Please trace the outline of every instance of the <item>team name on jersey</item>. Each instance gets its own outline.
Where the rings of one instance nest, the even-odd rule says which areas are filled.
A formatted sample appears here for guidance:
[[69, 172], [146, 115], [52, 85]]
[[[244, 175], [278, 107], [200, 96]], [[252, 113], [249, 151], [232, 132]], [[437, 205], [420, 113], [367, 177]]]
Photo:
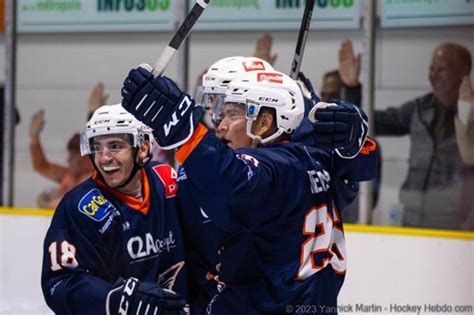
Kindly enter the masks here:
[[116, 211], [115, 206], [106, 199], [97, 188], [94, 188], [81, 198], [78, 205], [78, 210], [87, 216], [96, 221], [101, 221], [108, 216], [111, 212]]
[[135, 236], [130, 238], [127, 243], [127, 249], [130, 256], [133, 260], [144, 260], [158, 256], [161, 252], [169, 252], [176, 247], [176, 240], [174, 239], [173, 232], [169, 231], [168, 235], [162, 239], [157, 238], [155, 239], [151, 233], [146, 233], [144, 237], [142, 236]]
[[311, 186], [311, 192], [314, 194], [324, 191], [328, 190], [330, 186], [329, 184], [330, 180], [330, 176], [328, 172], [324, 170], [322, 171], [310, 170], [308, 171], [307, 171], [309, 178]]

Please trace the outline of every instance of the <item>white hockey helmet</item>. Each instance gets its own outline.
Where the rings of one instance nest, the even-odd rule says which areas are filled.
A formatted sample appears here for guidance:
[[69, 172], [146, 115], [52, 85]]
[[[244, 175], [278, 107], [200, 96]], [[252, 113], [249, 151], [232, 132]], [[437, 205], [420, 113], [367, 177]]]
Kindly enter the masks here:
[[237, 76], [243, 73], [259, 71], [275, 71], [269, 63], [262, 59], [254, 57], [249, 57], [235, 56], [221, 59], [210, 66], [207, 72], [203, 75], [202, 82], [202, 98], [198, 102], [207, 110], [212, 110], [212, 118], [215, 125], [221, 120], [221, 106], [223, 105], [225, 93], [230, 82]]
[[268, 143], [285, 133], [292, 134], [302, 121], [304, 114], [304, 101], [301, 89], [296, 82], [287, 75], [276, 71], [257, 71], [243, 74], [237, 77], [230, 83], [226, 93], [225, 100], [226, 103], [237, 103], [246, 105], [247, 131], [247, 135], [252, 139], [257, 138], [252, 132], [252, 124], [257, 118], [261, 108], [265, 107], [275, 109], [276, 118], [276, 123], [277, 131], [273, 134], [261, 140], [262, 145]]
[[81, 155], [83, 156], [95, 153], [91, 145], [93, 137], [112, 134], [129, 134], [131, 137], [133, 147], [141, 148], [145, 140], [149, 140], [149, 153], [151, 154], [152, 147], [154, 143], [154, 139], [151, 128], [140, 122], [131, 114], [124, 109], [121, 104], [117, 104], [113, 105], [103, 105], [96, 110], [86, 125], [86, 130], [81, 133]]

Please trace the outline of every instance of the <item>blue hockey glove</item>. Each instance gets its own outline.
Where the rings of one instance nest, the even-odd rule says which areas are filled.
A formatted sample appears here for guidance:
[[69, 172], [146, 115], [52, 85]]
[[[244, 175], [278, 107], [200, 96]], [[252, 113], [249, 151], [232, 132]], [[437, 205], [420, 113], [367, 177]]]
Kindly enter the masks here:
[[166, 315], [185, 315], [184, 307], [186, 303], [179, 295], [169, 290], [161, 288], [157, 283], [147, 282], [142, 282], [133, 277], [126, 280], [121, 278], [115, 284], [107, 296], [106, 303], [106, 315], [131, 314], [143, 315], [147, 314]]
[[354, 158], [362, 148], [368, 132], [368, 126], [367, 117], [361, 109], [349, 103], [341, 101], [333, 103], [320, 102], [314, 106], [307, 117], [313, 122], [314, 139], [316, 146], [324, 149], [335, 150], [340, 157], [348, 159]]
[[173, 149], [185, 143], [192, 135], [202, 115], [202, 107], [195, 107], [195, 102], [188, 94], [184, 92], [170, 79], [165, 76], [159, 76], [155, 78], [151, 72], [152, 68], [149, 65], [143, 64], [129, 72], [128, 76], [125, 80], [121, 91], [122, 97], [122, 106], [139, 120], [153, 129], [153, 133], [158, 144], [163, 149]]

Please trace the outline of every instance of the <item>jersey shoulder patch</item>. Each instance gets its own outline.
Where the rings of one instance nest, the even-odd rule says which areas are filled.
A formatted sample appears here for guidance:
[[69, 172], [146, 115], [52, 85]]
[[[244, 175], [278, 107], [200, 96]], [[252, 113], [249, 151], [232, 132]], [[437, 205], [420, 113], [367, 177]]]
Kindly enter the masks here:
[[78, 204], [78, 210], [87, 216], [95, 221], [99, 222], [103, 220], [112, 212], [116, 210], [115, 206], [103, 196], [99, 189], [93, 188], [86, 193], [80, 200]]
[[153, 167], [154, 172], [157, 174], [163, 185], [165, 189], [165, 197], [168, 198], [172, 198], [176, 196], [177, 192], [177, 183], [176, 185], [177, 174], [175, 170], [170, 166], [165, 164], [160, 164], [162, 165], [157, 165]]

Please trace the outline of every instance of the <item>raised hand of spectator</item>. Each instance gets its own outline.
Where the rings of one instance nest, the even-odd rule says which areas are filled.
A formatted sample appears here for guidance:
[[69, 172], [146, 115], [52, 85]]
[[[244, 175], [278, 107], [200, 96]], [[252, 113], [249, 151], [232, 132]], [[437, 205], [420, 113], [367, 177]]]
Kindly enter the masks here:
[[108, 97], [108, 95], [104, 93], [104, 86], [102, 82], [98, 82], [94, 87], [91, 92], [89, 96], [88, 103], [88, 113], [92, 114], [96, 109], [105, 104], [106, 104]]
[[264, 60], [273, 65], [276, 60], [278, 56], [279, 55], [275, 54], [271, 55], [272, 45], [273, 40], [271, 35], [269, 33], [265, 33], [257, 40], [256, 45], [256, 49], [254, 55], [256, 57]]
[[45, 122], [44, 117], [44, 112], [45, 111], [41, 110], [34, 114], [29, 127], [29, 134], [31, 139], [34, 140], [38, 140], [41, 133], [44, 127]]
[[350, 40], [344, 40], [341, 44], [339, 51], [339, 73], [342, 80], [345, 86], [350, 87], [355, 87], [360, 85], [358, 78], [360, 70], [360, 54], [356, 57], [354, 54], [352, 43]]
[[469, 119], [469, 116], [474, 109], [474, 90], [469, 76], [464, 76], [463, 80], [459, 88], [458, 111], [458, 117], [466, 126]]
[[468, 102], [472, 104], [474, 104], [474, 89], [471, 82], [470, 77], [468, 75], [464, 76], [464, 77], [459, 89], [459, 100], [462, 101]]

